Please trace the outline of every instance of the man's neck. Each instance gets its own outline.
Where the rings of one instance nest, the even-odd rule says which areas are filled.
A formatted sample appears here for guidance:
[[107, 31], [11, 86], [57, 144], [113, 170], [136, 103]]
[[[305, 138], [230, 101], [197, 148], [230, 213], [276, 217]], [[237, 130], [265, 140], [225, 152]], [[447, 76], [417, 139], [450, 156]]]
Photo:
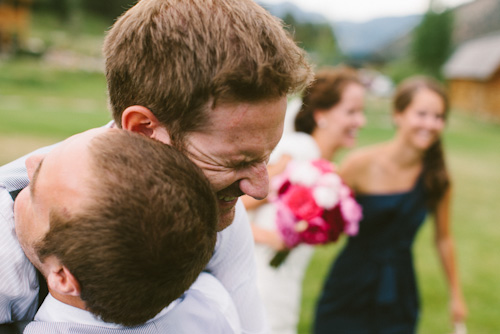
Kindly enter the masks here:
[[80, 299], [80, 297], [76, 296], [65, 295], [58, 293], [55, 291], [49, 288], [49, 292], [53, 297], [61, 302], [74, 307], [82, 309], [82, 310], [86, 310], [85, 302]]

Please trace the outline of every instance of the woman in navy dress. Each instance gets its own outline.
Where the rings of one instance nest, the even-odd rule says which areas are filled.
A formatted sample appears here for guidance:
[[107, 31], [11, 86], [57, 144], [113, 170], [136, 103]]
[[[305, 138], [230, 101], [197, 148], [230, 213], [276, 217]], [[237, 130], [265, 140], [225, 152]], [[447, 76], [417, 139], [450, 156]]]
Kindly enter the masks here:
[[445, 164], [440, 137], [445, 125], [448, 105], [446, 94], [438, 83], [428, 78], [416, 77], [408, 79], [399, 86], [394, 99], [394, 120], [397, 130], [393, 139], [381, 144], [358, 150], [345, 159], [340, 171], [345, 181], [355, 193], [358, 201], [363, 208], [363, 217], [358, 235], [349, 239], [346, 246], [333, 265], [325, 283], [317, 308], [314, 329], [315, 334], [333, 333], [340, 334], [415, 334], [419, 311], [419, 300], [412, 256], [412, 246], [415, 235], [428, 213], [434, 215], [437, 248], [446, 274], [450, 292], [452, 322], [463, 323], [467, 312], [457, 274], [453, 241], [449, 226], [450, 181]]

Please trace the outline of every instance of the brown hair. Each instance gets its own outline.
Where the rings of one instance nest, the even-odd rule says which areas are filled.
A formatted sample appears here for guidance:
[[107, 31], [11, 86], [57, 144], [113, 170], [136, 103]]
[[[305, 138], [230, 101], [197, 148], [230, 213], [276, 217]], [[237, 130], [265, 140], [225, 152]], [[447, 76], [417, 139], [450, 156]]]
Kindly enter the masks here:
[[91, 195], [78, 212], [66, 213], [55, 211], [50, 214], [50, 229], [41, 242], [35, 247], [42, 263], [48, 256], [55, 255], [77, 279], [81, 287], [81, 297], [89, 311], [107, 321], [129, 326], [137, 325], [147, 321], [187, 290], [207, 264], [213, 253], [216, 239], [217, 210], [215, 196], [208, 181], [198, 167], [172, 147], [128, 131], [112, 130], [93, 138], [89, 147], [92, 179], [87, 180]]
[[340, 67], [336, 68], [330, 67], [318, 71], [313, 82], [304, 92], [302, 98], [302, 106], [295, 119], [295, 127], [296, 131], [303, 132], [311, 134], [317, 126], [314, 116], [314, 112], [319, 111], [327, 111], [336, 105], [341, 101], [342, 94], [345, 88], [351, 83], [362, 85], [357, 73], [354, 69], [347, 67]]
[[148, 107], [168, 131], [173, 143], [179, 147], [185, 134], [198, 128], [206, 123], [209, 111], [219, 102], [254, 102], [282, 97], [302, 89], [311, 81], [312, 73], [303, 51], [293, 41], [283, 28], [281, 21], [271, 15], [252, 0], [141, 0], [117, 20], [107, 35], [104, 43], [109, 99], [115, 122], [120, 125], [122, 111], [133, 104]]
[[[424, 184], [427, 194], [427, 199], [428, 205], [431, 210], [435, 210], [438, 203], [444, 195], [451, 182], [447, 169], [441, 139], [439, 139], [426, 150], [423, 159], [423, 172]], [[396, 113], [402, 113], [411, 103], [413, 98], [418, 91], [422, 89], [427, 89], [433, 91], [441, 97], [444, 104], [444, 116], [446, 120], [448, 114], [449, 106], [448, 98], [444, 87], [438, 82], [430, 77], [416, 76], [404, 80], [397, 88], [393, 102], [393, 108]]]

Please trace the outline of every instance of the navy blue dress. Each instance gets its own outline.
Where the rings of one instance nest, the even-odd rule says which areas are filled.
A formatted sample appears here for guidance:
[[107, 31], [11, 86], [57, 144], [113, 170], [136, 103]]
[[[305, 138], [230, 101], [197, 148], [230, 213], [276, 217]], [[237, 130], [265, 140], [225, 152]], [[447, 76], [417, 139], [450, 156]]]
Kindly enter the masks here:
[[378, 195], [359, 195], [356, 200], [363, 208], [363, 219], [360, 223], [360, 229], [357, 236], [351, 237], [333, 265], [326, 280], [316, 311], [314, 327], [314, 334], [408, 334], [415, 333], [419, 309], [419, 300], [411, 250], [415, 235], [424, 220], [427, 213], [423, 183], [421, 176], [409, 192]]

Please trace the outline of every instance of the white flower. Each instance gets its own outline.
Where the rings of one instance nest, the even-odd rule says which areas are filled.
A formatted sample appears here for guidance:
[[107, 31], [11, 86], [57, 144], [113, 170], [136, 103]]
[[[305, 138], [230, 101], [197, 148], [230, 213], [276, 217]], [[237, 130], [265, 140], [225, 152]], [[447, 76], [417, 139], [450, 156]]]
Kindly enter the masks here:
[[307, 187], [312, 187], [317, 181], [321, 175], [320, 171], [309, 163], [307, 162], [298, 162], [293, 165], [294, 167], [290, 174], [290, 179], [289, 177], [291, 183], [298, 184]]
[[322, 186], [318, 186], [313, 191], [313, 196], [318, 206], [328, 210], [333, 208], [337, 205], [340, 199], [338, 192], [334, 188]]
[[341, 178], [336, 174], [330, 173], [321, 176], [320, 180], [318, 181], [318, 185], [334, 189], [335, 191], [339, 191], [342, 184]]

